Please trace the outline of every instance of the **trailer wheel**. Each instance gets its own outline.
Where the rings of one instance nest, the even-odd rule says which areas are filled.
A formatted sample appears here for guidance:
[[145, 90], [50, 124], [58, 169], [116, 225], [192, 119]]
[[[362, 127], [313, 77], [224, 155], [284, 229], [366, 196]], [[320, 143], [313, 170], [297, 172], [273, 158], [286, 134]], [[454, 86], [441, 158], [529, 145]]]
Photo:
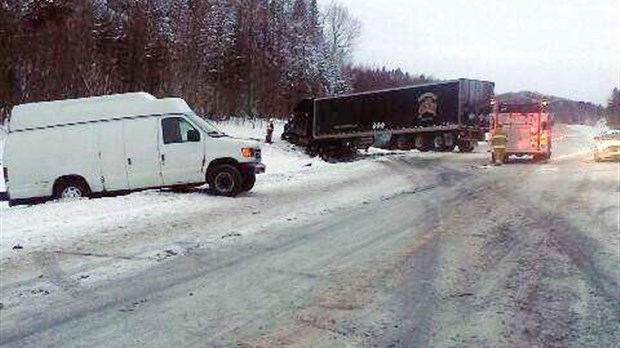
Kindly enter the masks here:
[[238, 169], [231, 165], [224, 164], [215, 168], [208, 182], [210, 190], [216, 195], [222, 196], [233, 197], [237, 195], [242, 189], [242, 176]]
[[428, 138], [426, 136], [422, 134], [418, 134], [415, 138], [415, 148], [420, 151], [422, 152], [426, 152], [430, 150], [431, 148], [429, 144]]
[[90, 189], [84, 179], [78, 176], [70, 176], [66, 177], [60, 178], [55, 182], [53, 191], [53, 195], [55, 199], [64, 200], [73, 200], [90, 196]]
[[444, 136], [444, 148], [446, 152], [452, 152], [455, 148], [456, 147], [454, 134], [452, 133], [445, 133]]
[[444, 140], [442, 134], [436, 134], [433, 139], [433, 145], [435, 150], [438, 151], [443, 151], [444, 149]]

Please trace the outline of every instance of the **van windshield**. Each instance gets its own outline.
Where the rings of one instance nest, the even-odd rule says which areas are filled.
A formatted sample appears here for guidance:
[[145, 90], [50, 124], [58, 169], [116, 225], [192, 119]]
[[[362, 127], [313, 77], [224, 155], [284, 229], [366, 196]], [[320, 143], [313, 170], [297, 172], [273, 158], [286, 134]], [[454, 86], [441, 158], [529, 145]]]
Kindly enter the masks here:
[[192, 120], [196, 126], [197, 126], [208, 135], [214, 137], [219, 137], [226, 136], [226, 134], [218, 129], [217, 127], [210, 122], [198, 116], [194, 113], [189, 113], [185, 115]]

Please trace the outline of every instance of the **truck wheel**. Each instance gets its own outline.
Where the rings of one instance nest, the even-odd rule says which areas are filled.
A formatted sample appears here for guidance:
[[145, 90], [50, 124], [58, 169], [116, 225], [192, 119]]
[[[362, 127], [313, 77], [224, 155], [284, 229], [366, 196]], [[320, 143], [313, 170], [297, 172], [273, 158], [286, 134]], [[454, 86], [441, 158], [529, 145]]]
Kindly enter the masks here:
[[459, 151], [463, 153], [468, 153], [473, 152], [474, 148], [474, 144], [470, 141], [460, 141], [458, 145], [459, 147]]
[[54, 186], [54, 193], [53, 195], [55, 199], [64, 200], [72, 200], [90, 196], [90, 190], [88, 186], [82, 179], [76, 178], [64, 178], [57, 181]]
[[420, 151], [422, 152], [426, 152], [430, 150], [431, 149], [427, 137], [422, 134], [420, 134], [415, 137], [415, 148]]
[[220, 165], [214, 169], [213, 173], [210, 177], [208, 184], [210, 189], [215, 195], [233, 197], [237, 195], [242, 189], [242, 176], [238, 169], [231, 165]]
[[252, 174], [247, 173], [243, 177], [242, 191], [249, 191], [254, 187], [256, 180], [256, 175], [252, 173]]
[[434, 136], [433, 141], [434, 149], [437, 151], [444, 151], [444, 140], [442, 134], [438, 134]]
[[455, 149], [456, 145], [454, 139], [455, 139], [453, 133], [446, 133], [442, 136], [444, 136], [444, 151], [448, 152], [452, 152]]
[[546, 162], [548, 159], [547, 154], [534, 154], [533, 157], [533, 162], [539, 163], [540, 162]]
[[307, 149], [307, 152], [310, 157], [315, 157], [321, 154], [321, 148], [319, 144], [313, 142], [313, 143], [310, 144]]

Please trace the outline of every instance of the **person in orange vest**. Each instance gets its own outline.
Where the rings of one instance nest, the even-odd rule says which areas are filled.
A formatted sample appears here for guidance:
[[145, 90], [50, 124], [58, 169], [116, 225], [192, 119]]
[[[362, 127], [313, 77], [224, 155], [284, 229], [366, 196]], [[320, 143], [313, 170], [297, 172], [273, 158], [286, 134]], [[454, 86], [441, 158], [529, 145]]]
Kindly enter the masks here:
[[506, 133], [501, 124], [497, 124], [496, 128], [493, 134], [491, 142], [493, 153], [492, 159], [493, 159], [495, 165], [500, 165], [505, 162], [506, 156], [506, 149], [508, 141], [507, 133]]
[[272, 137], [274, 129], [274, 119], [272, 118], [268, 120], [267, 128], [266, 139], [266, 143], [272, 144]]

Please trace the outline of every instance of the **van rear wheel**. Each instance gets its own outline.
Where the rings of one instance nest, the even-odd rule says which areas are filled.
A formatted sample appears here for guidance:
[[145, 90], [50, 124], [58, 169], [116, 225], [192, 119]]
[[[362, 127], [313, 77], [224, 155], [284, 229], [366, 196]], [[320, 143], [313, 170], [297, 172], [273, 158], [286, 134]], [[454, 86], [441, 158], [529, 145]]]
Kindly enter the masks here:
[[54, 198], [61, 200], [73, 200], [89, 196], [90, 190], [87, 184], [82, 180], [78, 178], [63, 178], [65, 179], [60, 179], [56, 182], [54, 190]]
[[238, 169], [231, 165], [221, 165], [216, 167], [208, 182], [210, 190], [215, 194], [220, 196], [235, 197], [242, 189], [242, 176]]

